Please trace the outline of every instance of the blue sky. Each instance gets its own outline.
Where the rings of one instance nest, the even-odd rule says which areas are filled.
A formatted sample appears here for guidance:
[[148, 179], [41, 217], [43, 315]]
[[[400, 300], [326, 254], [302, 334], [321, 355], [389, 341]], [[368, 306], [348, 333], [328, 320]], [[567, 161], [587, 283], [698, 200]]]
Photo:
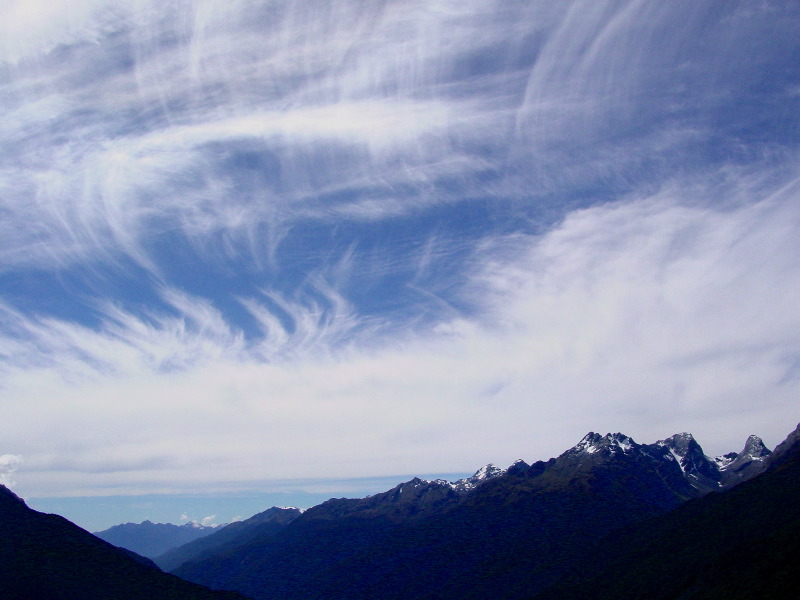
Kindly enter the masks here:
[[711, 456], [739, 449], [752, 432], [774, 447], [800, 420], [800, 127], [800, 8], [795, 2], [570, 2], [444, 1], [327, 2], [80, 0], [66, 6], [10, 0], [0, 28], [0, 464], [3, 480], [33, 504], [48, 501], [51, 509], [118, 498], [166, 498], [172, 504], [182, 495], [347, 494], [404, 474], [471, 473], [482, 464], [545, 459], [575, 443], [588, 431], [622, 431], [644, 443], [691, 430]]

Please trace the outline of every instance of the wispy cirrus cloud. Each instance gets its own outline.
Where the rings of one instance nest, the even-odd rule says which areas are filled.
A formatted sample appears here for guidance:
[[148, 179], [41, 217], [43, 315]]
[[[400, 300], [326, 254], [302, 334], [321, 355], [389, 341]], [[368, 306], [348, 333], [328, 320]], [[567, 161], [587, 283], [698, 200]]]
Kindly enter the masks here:
[[0, 249], [2, 397], [7, 413], [4, 444], [27, 457], [20, 484], [32, 493], [112, 493], [209, 487], [209, 473], [226, 475], [220, 487], [257, 487], [262, 480], [470, 470], [484, 461], [510, 462], [526, 449], [544, 459], [590, 429], [620, 429], [649, 439], [690, 428], [718, 452], [736, 449], [734, 439], [756, 432], [777, 442], [796, 390], [797, 253], [797, 8], [736, 3], [558, 2], [304, 2], [114, 2], [87, 0], [65, 9], [43, 3], [6, 3], [0, 48]]
[[[769, 104], [777, 120], [784, 111], [760, 77], [758, 60], [730, 60], [730, 53], [748, 57], [756, 48], [767, 62], [784, 51], [789, 25], [778, 27], [764, 43], [758, 32], [772, 23], [769, 14], [699, 3], [687, 20], [677, 7], [636, 3], [569, 3], [511, 8], [501, 3], [378, 4], [366, 11], [347, 1], [306, 8], [276, 3], [237, 2], [221, 8], [209, 3], [121, 4], [84, 2], [74, 16], [54, 9], [16, 9], [17, 18], [44, 23], [22, 61], [8, 66], [4, 117], [5, 158], [18, 165], [5, 173], [6, 264], [108, 260], [122, 252], [151, 270], [156, 268], [152, 239], [179, 230], [194, 242], [214, 231], [226, 232], [240, 253], [254, 251], [245, 241], [264, 236], [270, 257], [298, 218], [385, 218], [474, 197], [535, 198], [533, 205], [557, 206], [549, 197], [558, 187], [562, 200], [605, 182], [613, 192], [688, 162], [677, 157], [702, 152], [711, 142], [735, 155], [743, 142], [715, 120], [727, 111], [746, 130], [759, 119], [750, 111], [731, 112], [733, 91]], [[16, 225], [33, 215], [38, 225], [34, 232]]]
[[[794, 303], [799, 275], [797, 181], [788, 181], [780, 189], [762, 189], [760, 202], [722, 208], [698, 207], [695, 190], [673, 187], [653, 196], [578, 211], [544, 236], [518, 236], [478, 252], [470, 284], [461, 291], [479, 306], [474, 317], [443, 319], [433, 331], [402, 331], [358, 341], [360, 322], [343, 301], [330, 296], [327, 317], [315, 306], [302, 317], [281, 298], [249, 299], [244, 304], [261, 324], [262, 342], [249, 345], [230, 323], [203, 302], [183, 297], [169, 300], [180, 316], [146, 326], [129, 316], [110, 314], [107, 330], [64, 333], [64, 324], [48, 324], [49, 334], [70, 339], [55, 355], [88, 367], [87, 355], [115, 362], [115, 370], [99, 369], [92, 379], [65, 380], [73, 362], [52, 363], [36, 371], [21, 367], [7, 374], [6, 409], [12, 421], [25, 423], [25, 436], [5, 437], [28, 457], [24, 474], [28, 485], [54, 493], [49, 480], [76, 491], [86, 472], [92, 473], [93, 493], [132, 493], [155, 489], [166, 492], [208, 485], [207, 470], [227, 474], [218, 489], [259, 489], [260, 481], [288, 478], [356, 477], [382, 472], [464, 471], [487, 459], [510, 463], [524, 450], [544, 459], [589, 429], [622, 429], [639, 438], [655, 439], [671, 431], [692, 428], [712, 454], [734, 449], [754, 430], [774, 445], [786, 431], [781, 415], [792, 412], [799, 383], [796, 373], [798, 311]], [[26, 402], [51, 397], [47, 408], [64, 431], [50, 440], [47, 425], [27, 417]], [[174, 355], [153, 357], [173, 347]], [[317, 335], [322, 346], [308, 342]]]
[[[308, 213], [325, 214], [315, 197], [323, 193], [331, 203], [337, 190], [358, 190], [389, 197], [391, 188], [406, 187], [408, 192], [385, 204], [384, 215], [396, 212], [421, 183], [427, 187], [436, 181], [440, 164], [451, 170], [457, 161], [441, 159], [454, 153], [469, 156], [446, 141], [455, 133], [485, 136], [496, 125], [495, 110], [486, 110], [491, 99], [444, 98], [439, 93], [419, 95], [420, 85], [445, 86], [433, 77], [437, 65], [465, 52], [466, 37], [474, 23], [461, 28], [454, 48], [443, 57], [436, 39], [425, 40], [432, 27], [443, 34], [448, 28], [435, 14], [427, 15], [427, 27], [416, 22], [427, 10], [410, 11], [393, 6], [366, 11], [353, 31], [329, 26], [364, 11], [342, 2], [335, 9], [309, 13], [303, 9], [240, 3], [224, 9], [175, 3], [164, 10], [143, 3], [135, 10], [125, 5], [115, 13], [114, 26], [79, 27], [94, 44], [71, 43], [13, 71], [7, 115], [0, 127], [7, 134], [9, 153], [23, 167], [10, 173], [8, 210], [16, 222], [33, 211], [39, 218], [49, 251], [39, 256], [40, 261], [83, 259], [122, 251], [149, 268], [147, 237], [177, 222], [191, 240], [215, 227], [246, 238], [242, 223], [279, 222]], [[23, 240], [18, 232], [14, 247], [27, 246], [27, 261], [38, 246], [35, 239]], [[264, 37], [253, 25], [267, 19], [275, 35]], [[182, 10], [196, 18], [176, 21], [163, 15]], [[459, 8], [448, 19], [457, 20], [468, 14]], [[64, 16], [56, 12], [42, 17], [57, 22]], [[19, 203], [16, 197], [35, 196], [36, 202]], [[459, 174], [476, 163], [462, 160]], [[263, 175], [243, 183], [255, 168]], [[13, 97], [39, 98], [21, 105]], [[83, 20], [101, 19], [89, 9]], [[394, 89], [398, 81], [411, 78], [406, 87]], [[96, 30], [113, 30], [95, 41]], [[414, 82], [410, 70], [418, 71], [423, 81]], [[419, 54], [409, 57], [408, 45], [416, 46]]]

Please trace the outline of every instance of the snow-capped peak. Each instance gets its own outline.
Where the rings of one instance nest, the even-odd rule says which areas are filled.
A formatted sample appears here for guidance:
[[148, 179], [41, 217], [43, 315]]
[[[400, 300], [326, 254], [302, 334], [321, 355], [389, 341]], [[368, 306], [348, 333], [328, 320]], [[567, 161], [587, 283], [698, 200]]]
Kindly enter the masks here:
[[600, 440], [602, 439], [600, 435], [594, 432], [589, 432], [572, 450], [579, 452], [593, 453], [597, 451]]
[[754, 435], [750, 435], [745, 443], [743, 450], [739, 453], [733, 452], [728, 453], [722, 456], [715, 457], [712, 459], [720, 471], [726, 471], [730, 469], [737, 469], [746, 464], [753, 461], [757, 463], [763, 461], [770, 456], [771, 452], [764, 444], [760, 437]]
[[446, 485], [457, 491], [463, 492], [471, 490], [485, 481], [492, 478], [506, 473], [506, 470], [489, 463], [475, 472], [471, 477], [458, 480], [454, 482], [449, 482], [445, 480], [437, 480], [432, 482], [441, 485]]
[[709, 460], [702, 452], [701, 448], [694, 438], [692, 434], [687, 432], [682, 432], [665, 439], [657, 442], [657, 445], [666, 447], [683, 472], [691, 471], [694, 463], [704, 460]]
[[572, 450], [572, 452], [584, 452], [590, 454], [595, 453], [606, 447], [613, 453], [618, 450], [625, 452], [630, 451], [636, 444], [633, 439], [621, 433], [608, 433], [604, 436], [594, 432], [589, 432]]
[[478, 470], [473, 476], [469, 478], [469, 481], [478, 482], [501, 474], [505, 471], [491, 463], [489, 463]]
[[764, 444], [760, 437], [754, 435], [750, 435], [747, 440], [741, 454], [749, 456], [752, 460], [763, 460], [772, 453]]
[[658, 441], [657, 444], [669, 448], [675, 456], [682, 459], [691, 454], [696, 453], [701, 448], [691, 433], [685, 432], [681, 432], [673, 435], [663, 440]]

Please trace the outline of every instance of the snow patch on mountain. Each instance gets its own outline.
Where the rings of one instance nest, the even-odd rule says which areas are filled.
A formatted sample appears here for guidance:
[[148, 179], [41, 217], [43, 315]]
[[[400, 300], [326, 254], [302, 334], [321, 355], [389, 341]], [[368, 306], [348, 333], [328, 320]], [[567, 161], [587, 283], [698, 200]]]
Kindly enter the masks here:
[[[442, 479], [438, 479], [431, 481], [420, 479], [411, 480], [416, 487], [427, 484], [432, 484], [450, 488], [458, 492], [468, 492], [489, 479], [505, 474], [508, 470], [500, 468], [490, 463], [478, 469], [471, 477], [463, 478], [453, 482]], [[515, 465], [520, 462], [525, 461], [515, 461]]]
[[618, 451], [627, 453], [639, 446], [634, 440], [628, 436], [621, 433], [608, 433], [604, 436], [594, 432], [589, 432], [578, 444], [568, 451], [570, 453], [581, 453], [594, 454], [606, 448], [612, 455]]
[[724, 455], [711, 458], [721, 472], [728, 468], [733, 461], [738, 458], [739, 454], [735, 452], [730, 452]]

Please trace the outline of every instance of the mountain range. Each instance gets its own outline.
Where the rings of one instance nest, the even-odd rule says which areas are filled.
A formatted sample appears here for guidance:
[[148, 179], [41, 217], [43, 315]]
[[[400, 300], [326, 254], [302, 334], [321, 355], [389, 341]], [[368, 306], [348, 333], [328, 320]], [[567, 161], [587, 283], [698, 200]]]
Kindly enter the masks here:
[[711, 493], [699, 499], [687, 502], [668, 514], [621, 528], [594, 544], [594, 551], [587, 554], [558, 585], [536, 596], [534, 600], [566, 600], [636, 598], [652, 600], [764, 600], [796, 597], [800, 579], [800, 426], [769, 457], [766, 471], [725, 493]]
[[[505, 470], [489, 465], [467, 479], [454, 482], [413, 479], [383, 493], [361, 499], [330, 499], [261, 536], [227, 541], [217, 553], [195, 554], [178, 567], [163, 562], [174, 574], [215, 589], [234, 589], [258, 600], [324, 598], [368, 599], [528, 598], [557, 585], [594, 552], [594, 541], [630, 525], [667, 514], [689, 501], [727, 490], [764, 472], [769, 467], [771, 454], [758, 437], [750, 436], [741, 452], [710, 459], [690, 434], [682, 433], [652, 444], [640, 444], [620, 433], [602, 435], [593, 432], [558, 457], [531, 465], [519, 460]], [[201, 540], [208, 545], [225, 532], [225, 528]]]
[[[307, 510], [273, 507], [241, 522], [232, 523], [155, 557], [155, 563], [94, 537], [60, 517], [34, 512], [10, 491], [0, 487], [0, 575], [6, 599], [104, 598], [153, 598], [286, 600], [447, 599], [552, 600], [631, 598], [645, 600], [771, 599], [792, 597], [800, 579], [800, 426], [771, 453], [757, 436], [749, 437], [741, 452], [708, 458], [692, 435], [683, 432], [651, 444], [639, 444], [626, 435], [590, 433], [560, 456], [531, 464], [519, 460], [504, 470], [490, 464], [460, 481], [412, 479], [385, 492], [358, 499], [334, 498]], [[160, 529], [147, 522], [123, 530], [154, 533]]]

